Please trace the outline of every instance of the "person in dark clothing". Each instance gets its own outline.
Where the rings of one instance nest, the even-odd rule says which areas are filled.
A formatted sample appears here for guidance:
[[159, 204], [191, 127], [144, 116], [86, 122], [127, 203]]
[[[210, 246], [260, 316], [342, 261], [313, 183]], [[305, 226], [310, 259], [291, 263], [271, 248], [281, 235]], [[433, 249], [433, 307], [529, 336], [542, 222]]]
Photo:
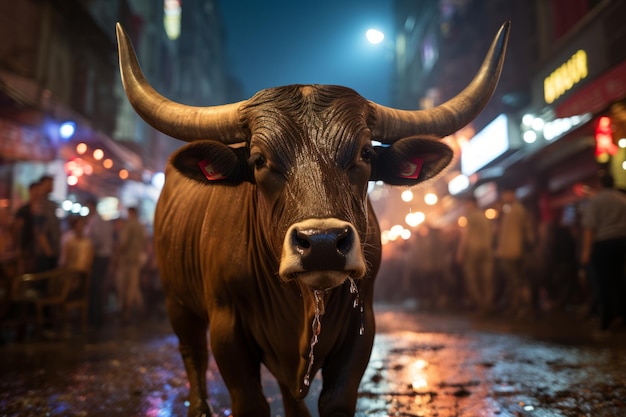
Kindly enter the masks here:
[[19, 270], [24, 273], [34, 272], [36, 270], [34, 250], [35, 250], [35, 232], [33, 207], [39, 199], [38, 193], [39, 189], [39, 182], [34, 182], [29, 185], [29, 200], [17, 210], [14, 216], [14, 221], [12, 227], [12, 232], [17, 248], [19, 252], [20, 264]]
[[57, 267], [61, 250], [61, 230], [60, 221], [56, 215], [57, 204], [47, 198], [53, 189], [53, 177], [44, 174], [38, 182], [39, 193], [38, 194], [39, 200], [35, 202], [32, 206], [34, 217], [35, 243], [35, 256], [36, 272], [46, 271]]
[[576, 240], [570, 228], [565, 224], [563, 224], [561, 213], [558, 213], [549, 225], [547, 234], [546, 279], [548, 293], [551, 300], [557, 308], [566, 308], [571, 305], [580, 301], [580, 290], [578, 282], [578, 272], [577, 249]]

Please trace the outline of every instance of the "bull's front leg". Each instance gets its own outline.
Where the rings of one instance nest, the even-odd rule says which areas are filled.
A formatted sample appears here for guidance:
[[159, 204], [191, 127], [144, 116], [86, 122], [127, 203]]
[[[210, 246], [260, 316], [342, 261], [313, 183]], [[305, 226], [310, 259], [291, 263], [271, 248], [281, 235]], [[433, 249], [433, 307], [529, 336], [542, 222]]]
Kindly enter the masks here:
[[284, 409], [285, 413], [285, 417], [312, 417], [303, 399], [297, 399], [293, 397], [291, 391], [287, 386], [283, 384], [279, 384], [283, 400]]
[[179, 340], [179, 348], [184, 364], [190, 386], [189, 399], [188, 417], [209, 417], [213, 415], [208, 399], [206, 384], [206, 374], [208, 362], [208, 355], [206, 333], [208, 325], [207, 320], [198, 317], [183, 306], [167, 299], [167, 305], [170, 321], [173, 329]]
[[260, 377], [261, 365], [259, 352], [248, 345], [248, 341], [242, 333], [241, 327], [237, 323], [237, 315], [229, 309], [223, 309], [219, 311], [211, 311], [210, 337], [211, 349], [225, 384], [230, 394], [233, 417], [270, 417], [270, 408], [264, 395]]
[[322, 370], [323, 382], [323, 387], [318, 401], [320, 417], [343, 417], [354, 416], [360, 382], [369, 361], [374, 339], [375, 328], [373, 311], [371, 307], [365, 307], [364, 318], [364, 332], [362, 336], [358, 332], [360, 324], [355, 322], [349, 327], [355, 333], [346, 338], [346, 342], [341, 349], [326, 359]]

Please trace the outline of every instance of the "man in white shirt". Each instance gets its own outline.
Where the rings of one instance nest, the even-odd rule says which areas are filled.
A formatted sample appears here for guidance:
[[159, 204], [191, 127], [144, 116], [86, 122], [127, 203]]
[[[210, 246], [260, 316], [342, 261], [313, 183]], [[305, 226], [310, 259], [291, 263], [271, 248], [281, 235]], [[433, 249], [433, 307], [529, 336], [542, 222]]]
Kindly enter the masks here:
[[97, 211], [97, 201], [92, 199], [85, 204], [89, 209], [88, 220], [86, 230], [86, 235], [93, 241], [94, 256], [91, 280], [89, 311], [89, 323], [94, 326], [98, 327], [102, 325], [104, 313], [105, 291], [105, 283], [113, 250], [113, 228], [112, 223], [103, 219]]

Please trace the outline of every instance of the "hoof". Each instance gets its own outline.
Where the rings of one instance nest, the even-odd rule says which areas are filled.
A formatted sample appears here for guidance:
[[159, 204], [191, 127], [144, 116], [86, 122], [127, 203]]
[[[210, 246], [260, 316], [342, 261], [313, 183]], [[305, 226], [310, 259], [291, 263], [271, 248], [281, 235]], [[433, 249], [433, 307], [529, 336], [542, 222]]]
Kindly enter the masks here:
[[187, 417], [217, 417], [209, 403], [208, 400], [203, 400], [195, 407], [190, 407], [188, 411]]

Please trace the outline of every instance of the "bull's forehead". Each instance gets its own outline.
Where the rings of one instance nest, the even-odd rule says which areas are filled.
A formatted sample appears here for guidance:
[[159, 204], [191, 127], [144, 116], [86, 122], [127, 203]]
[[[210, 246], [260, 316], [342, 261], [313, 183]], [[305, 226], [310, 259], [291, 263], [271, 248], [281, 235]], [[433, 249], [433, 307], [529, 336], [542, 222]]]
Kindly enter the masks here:
[[322, 155], [341, 164], [345, 159], [351, 159], [360, 147], [363, 141], [369, 139], [369, 127], [372, 121], [373, 113], [367, 101], [352, 89], [338, 86], [306, 85], [294, 85], [264, 90], [256, 94], [243, 111], [244, 118], [250, 129], [252, 146], [259, 145], [286, 162], [301, 158], [303, 154]]

